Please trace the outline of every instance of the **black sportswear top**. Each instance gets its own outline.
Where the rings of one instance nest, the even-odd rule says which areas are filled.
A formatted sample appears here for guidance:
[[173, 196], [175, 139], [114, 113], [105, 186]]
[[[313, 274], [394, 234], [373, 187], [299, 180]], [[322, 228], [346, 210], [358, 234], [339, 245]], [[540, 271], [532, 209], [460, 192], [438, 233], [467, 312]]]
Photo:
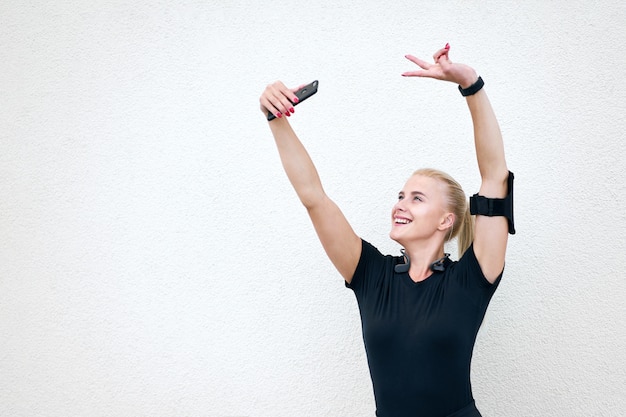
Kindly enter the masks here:
[[470, 379], [470, 366], [474, 342], [488, 305], [501, 277], [492, 285], [484, 277], [471, 245], [459, 261], [447, 260], [445, 271], [436, 272], [421, 282], [415, 283], [407, 273], [395, 273], [394, 268], [404, 258], [382, 254], [368, 242], [362, 240], [362, 254], [351, 283], [345, 285], [355, 292], [361, 316], [363, 336], [373, 386], [377, 410], [376, 415], [382, 417], [445, 417], [469, 408], [476, 411], [461, 415], [481, 416], [474, 407]]

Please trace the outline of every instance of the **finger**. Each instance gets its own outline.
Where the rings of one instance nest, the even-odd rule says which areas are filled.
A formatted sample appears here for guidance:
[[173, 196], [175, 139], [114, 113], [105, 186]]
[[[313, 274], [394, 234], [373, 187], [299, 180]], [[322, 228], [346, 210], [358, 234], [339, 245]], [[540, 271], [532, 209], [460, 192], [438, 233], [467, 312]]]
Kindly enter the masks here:
[[261, 109], [266, 115], [268, 112], [273, 114], [274, 116], [278, 118], [282, 117], [282, 114], [266, 96], [262, 96], [260, 100], [260, 103]]
[[274, 83], [267, 86], [260, 99], [260, 103], [262, 108], [272, 113], [276, 117], [280, 118], [284, 112], [284, 104], [283, 104], [281, 91], [286, 89], [283, 83], [279, 81]]
[[438, 61], [439, 64], [441, 68], [444, 73], [449, 69], [452, 64], [449, 58], [447, 51], [445, 54], [441, 55]]
[[297, 89], [291, 88], [287, 88], [286, 86], [282, 85], [280, 89], [281, 103], [284, 105], [283, 110], [289, 113], [289, 110], [293, 110], [293, 104], [299, 100], [295, 94], [295, 92], [301, 87], [295, 88]]
[[449, 50], [444, 48], [438, 50], [433, 56], [435, 63], [439, 63], [439, 61], [443, 56], [447, 56]]
[[[308, 85], [306, 84], [302, 84], [298, 86], [298, 87], [290, 89], [290, 100], [293, 105], [297, 104], [299, 102], [299, 98], [297, 97], [296, 92], [297, 92], [306, 86]], [[293, 106], [288, 109], [290, 113], [294, 113], [295, 112]]]
[[280, 104], [275, 104], [278, 110], [283, 114], [287, 116], [294, 112], [293, 103], [297, 102], [298, 100], [292, 89], [288, 88], [283, 84], [281, 83], [276, 85], [276, 88], [274, 97], [278, 100]]
[[446, 43], [444, 47], [436, 52], [435, 53], [433, 57], [435, 59], [435, 63], [436, 62], [443, 56], [449, 57], [450, 44], [448, 43]]
[[433, 65], [416, 57], [412, 55], [405, 55], [405, 58], [416, 64], [423, 69], [426, 70], [431, 69], [429, 68]]
[[427, 76], [427, 72], [422, 70], [418, 70], [416, 71], [410, 71], [402, 73], [401, 75], [405, 77], [425, 77]]
[[273, 84], [271, 89], [273, 93], [267, 98], [271, 100], [274, 107], [280, 112], [285, 115], [289, 115], [291, 111], [293, 114], [293, 99], [297, 98], [291, 89], [287, 88], [282, 82], [278, 82]]

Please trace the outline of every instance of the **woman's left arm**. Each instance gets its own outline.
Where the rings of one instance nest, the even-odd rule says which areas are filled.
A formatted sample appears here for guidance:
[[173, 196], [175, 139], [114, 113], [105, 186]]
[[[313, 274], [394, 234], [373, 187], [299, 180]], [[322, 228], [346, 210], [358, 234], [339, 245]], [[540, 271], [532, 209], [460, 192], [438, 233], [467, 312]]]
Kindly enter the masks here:
[[[484, 88], [474, 94], [466, 97], [474, 128], [474, 139], [478, 164], [482, 182], [478, 194], [483, 197], [501, 199], [506, 197], [508, 190], [508, 182], [509, 172], [506, 164], [502, 136], [497, 120]], [[501, 273], [504, 267], [509, 228], [507, 217], [477, 215], [475, 220], [474, 251], [483, 272], [488, 281], [493, 283]]]
[[[508, 191], [508, 179], [509, 173], [505, 159], [504, 148], [501, 132], [494, 112], [484, 89], [465, 97], [471, 114], [474, 130], [474, 139], [479, 169], [482, 181], [479, 195], [488, 198], [504, 198]], [[508, 223], [506, 217], [477, 215], [475, 224], [474, 251], [485, 277], [493, 284], [503, 270], [508, 239]], [[473, 68], [463, 64], [453, 63], [448, 58], [449, 45], [434, 53], [434, 65], [410, 55], [405, 57], [418, 65], [421, 70], [407, 72], [401, 75], [433, 78], [453, 82], [466, 89], [474, 84], [479, 77]]]

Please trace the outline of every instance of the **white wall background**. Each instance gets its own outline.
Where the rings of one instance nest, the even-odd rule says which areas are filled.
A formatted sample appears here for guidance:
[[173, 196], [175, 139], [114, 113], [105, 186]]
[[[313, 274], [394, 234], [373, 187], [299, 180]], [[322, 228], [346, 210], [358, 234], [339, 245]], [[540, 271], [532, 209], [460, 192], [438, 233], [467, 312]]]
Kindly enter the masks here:
[[624, 1], [566, 1], [316, 2], [198, 1], [109, 1], [1, 2], [0, 11], [0, 416], [373, 416], [374, 406], [355, 300], [325, 256], [281, 168], [266, 122], [258, 109], [258, 97], [267, 83], [280, 79], [293, 86], [319, 78], [320, 93], [298, 108], [292, 122], [315, 160], [329, 194], [338, 202], [358, 233], [385, 251], [398, 254], [398, 247], [387, 238], [389, 213], [398, 189], [415, 167], [432, 166], [451, 172], [472, 195], [479, 185], [467, 108], [454, 85], [399, 76], [413, 66], [402, 57], [407, 53], [428, 57], [449, 41], [453, 60], [473, 64], [484, 78], [505, 137], [509, 167], [516, 173], [516, 235], [511, 238], [505, 277], [493, 301], [475, 349], [473, 387], [477, 402], [485, 416], [620, 416], [626, 414], [625, 244], [626, 14]]

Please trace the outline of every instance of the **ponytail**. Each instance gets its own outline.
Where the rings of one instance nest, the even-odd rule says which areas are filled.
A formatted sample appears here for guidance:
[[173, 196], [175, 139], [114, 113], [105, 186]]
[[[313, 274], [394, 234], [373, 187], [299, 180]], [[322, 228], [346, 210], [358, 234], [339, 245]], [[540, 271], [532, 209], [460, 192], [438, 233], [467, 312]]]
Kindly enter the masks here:
[[458, 254], [458, 258], [460, 259], [473, 242], [474, 236], [474, 219], [470, 212], [469, 204], [466, 202], [466, 207], [457, 237]]

